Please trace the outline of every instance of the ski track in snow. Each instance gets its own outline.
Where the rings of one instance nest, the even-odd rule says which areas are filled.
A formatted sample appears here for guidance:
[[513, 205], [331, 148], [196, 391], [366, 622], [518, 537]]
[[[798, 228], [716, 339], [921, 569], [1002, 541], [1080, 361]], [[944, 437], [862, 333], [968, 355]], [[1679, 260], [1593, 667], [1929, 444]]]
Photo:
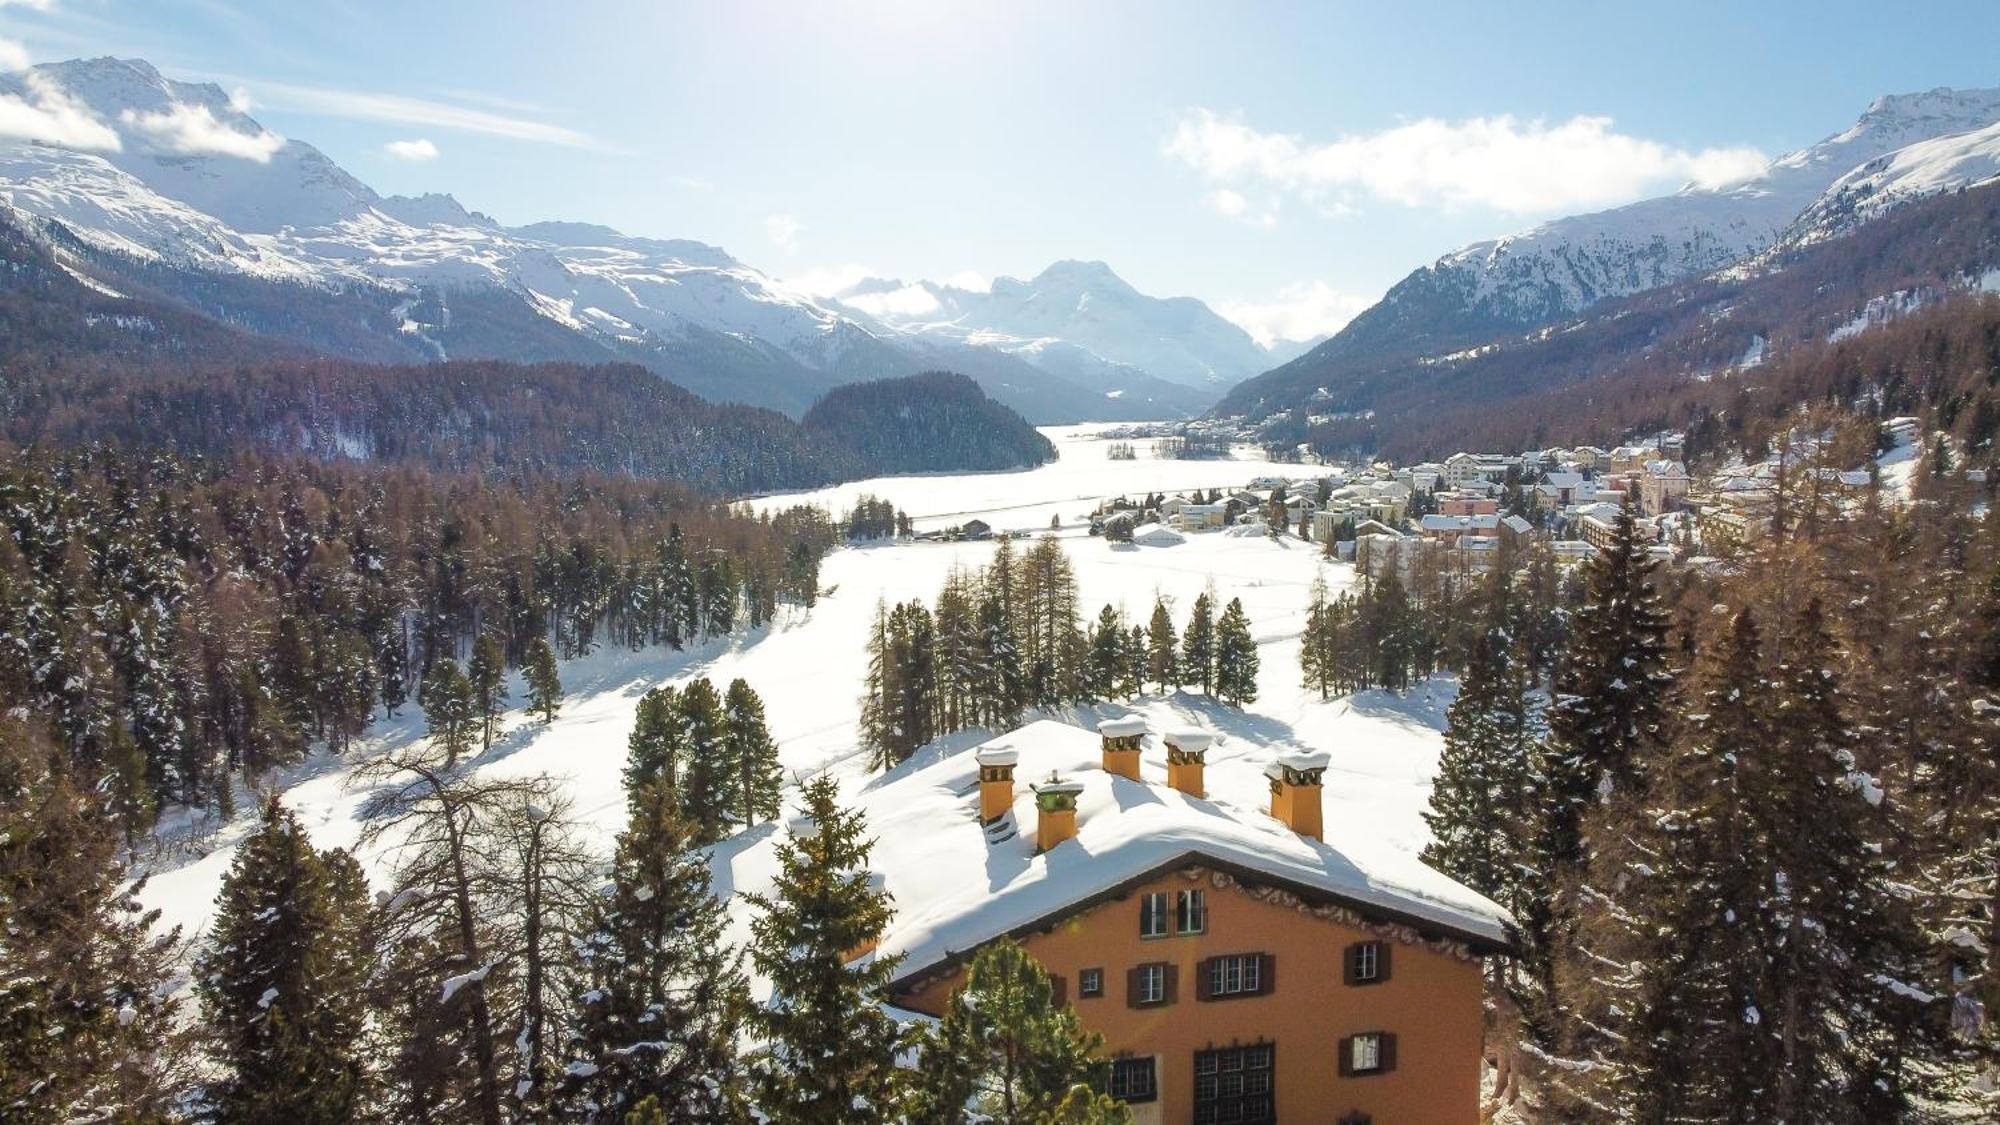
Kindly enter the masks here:
[[[1212, 760], [1269, 761], [1282, 747], [1305, 746], [1333, 754], [1325, 797], [1327, 821], [1355, 824], [1390, 845], [1415, 851], [1428, 840], [1422, 819], [1453, 683], [1443, 679], [1399, 698], [1378, 691], [1324, 703], [1298, 685], [1297, 649], [1310, 583], [1322, 572], [1335, 592], [1351, 583], [1352, 567], [1323, 559], [1313, 543], [1204, 533], [1172, 548], [1115, 546], [1088, 535], [1082, 520], [1098, 497], [1243, 486], [1261, 476], [1312, 477], [1323, 470], [1251, 460], [1161, 461], [1143, 447], [1136, 461], [1110, 461], [1092, 426], [1047, 428], [1062, 456], [1048, 466], [1021, 473], [885, 478], [751, 501], [761, 508], [820, 502], [838, 513], [864, 492], [892, 499], [925, 530], [984, 515], [1000, 530], [1046, 531], [1051, 514], [1063, 517], [1060, 537], [1078, 574], [1081, 614], [1088, 623], [1108, 601], [1143, 625], [1156, 592], [1168, 598], [1180, 631], [1194, 598], [1213, 580], [1220, 602], [1242, 598], [1261, 656], [1260, 699], [1240, 713], [1186, 692], [1032, 715], [1091, 725], [1101, 716], [1138, 713], [1157, 731], [1187, 724], [1208, 727], [1220, 735]], [[984, 567], [995, 549], [992, 542], [876, 544], [842, 548], [825, 560], [820, 603], [809, 611], [787, 606], [775, 624], [680, 651], [605, 647], [562, 666], [566, 699], [556, 720], [547, 726], [525, 715], [523, 683], [513, 674], [503, 734], [471, 767], [496, 777], [547, 774], [561, 779], [577, 823], [605, 855], [625, 819], [621, 776], [637, 700], [653, 686], [707, 676], [721, 687], [740, 675], [763, 696], [789, 783], [828, 770], [850, 789], [876, 783], [855, 737], [865, 666], [863, 643], [878, 599], [931, 601], [952, 566]], [[227, 825], [181, 812], [166, 816], [139, 864], [143, 901], [188, 938], [201, 937], [237, 845], [255, 826], [255, 800], [247, 793]], [[357, 845], [371, 788], [351, 777], [355, 764], [422, 738], [422, 713], [412, 704], [393, 719], [379, 719], [344, 760], [325, 753], [267, 779], [321, 847]], [[975, 744], [995, 732], [951, 734], [919, 752], [898, 774]], [[380, 845], [360, 855], [375, 889], [384, 888], [394, 850]], [[718, 893], [733, 884], [727, 841], [712, 853]]]

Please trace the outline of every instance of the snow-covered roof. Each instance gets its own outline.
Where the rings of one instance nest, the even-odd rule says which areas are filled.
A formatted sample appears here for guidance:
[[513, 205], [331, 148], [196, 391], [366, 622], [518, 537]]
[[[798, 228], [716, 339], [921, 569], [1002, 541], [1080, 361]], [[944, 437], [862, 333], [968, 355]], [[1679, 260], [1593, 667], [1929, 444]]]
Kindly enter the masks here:
[[[876, 843], [870, 862], [893, 898], [894, 916], [877, 947], [880, 955], [902, 954], [901, 974], [918, 973], [998, 937], [1020, 931], [1164, 870], [1204, 862], [1344, 905], [1367, 916], [1465, 940], [1489, 949], [1506, 943], [1504, 909], [1369, 831], [1328, 819], [1324, 842], [1302, 837], [1269, 815], [1268, 765], [1284, 759], [1303, 769], [1326, 769], [1328, 754], [1231, 742], [1209, 751], [1205, 798], [1193, 798], [1167, 786], [1164, 740], [1149, 734], [1142, 749], [1140, 782], [1105, 772], [1098, 734], [1070, 724], [1044, 719], [901, 775], [890, 776], [851, 795]], [[736, 893], [767, 890], [775, 871], [775, 848], [783, 835], [764, 825], [718, 845], [712, 854], [717, 887]], [[1018, 754], [1012, 836], [993, 843], [978, 818], [978, 757], [1007, 749]], [[1078, 785], [1076, 836], [1040, 855], [1035, 852], [1036, 810], [1030, 784], [1046, 787], [1051, 774]]]

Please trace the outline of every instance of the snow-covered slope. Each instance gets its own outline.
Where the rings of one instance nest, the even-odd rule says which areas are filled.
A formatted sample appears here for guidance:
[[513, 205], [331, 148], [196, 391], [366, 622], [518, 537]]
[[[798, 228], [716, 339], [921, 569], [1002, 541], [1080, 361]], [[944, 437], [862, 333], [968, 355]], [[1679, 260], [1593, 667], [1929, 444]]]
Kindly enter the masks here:
[[1782, 241], [1786, 245], [1800, 245], [1838, 235], [1897, 206], [1932, 195], [1981, 185], [2000, 178], [2000, 123], [1915, 143], [1859, 166], [1837, 180], [1794, 223]]
[[[444, 194], [382, 198], [309, 144], [270, 133], [218, 86], [173, 81], [143, 61], [102, 58], [50, 64], [0, 77], [0, 95], [62, 125], [39, 136], [0, 136], [0, 201], [32, 221], [59, 223], [90, 248], [178, 270], [219, 272], [322, 289], [368, 288], [406, 295], [404, 331], [448, 353], [446, 320], [424, 321], [421, 309], [444, 310], [467, 294], [503, 294], [516, 320], [540, 318], [617, 358], [636, 359], [707, 394], [799, 411], [827, 386], [942, 366], [965, 371], [1041, 421], [1173, 415], [1203, 408], [1214, 398], [1163, 387], [1146, 369], [1038, 329], [1033, 340], [912, 332], [782, 285], [714, 246], [692, 241], [637, 238], [584, 222], [545, 222], [509, 228]], [[1212, 352], [1218, 318], [1197, 302], [1157, 302], [1163, 308], [1193, 305], [1145, 331], [1185, 335], [1186, 344], [1158, 341], [1145, 354], [1192, 378], [1198, 366], [1179, 357]], [[547, 329], [513, 325], [480, 336], [504, 351], [525, 332], [545, 339]], [[1227, 371], [1231, 381], [1263, 366], [1238, 357]], [[1119, 281], [1122, 300], [1146, 302]], [[1096, 322], [1084, 315], [1074, 325], [1086, 333]]]
[[1103, 262], [1059, 261], [1029, 281], [1001, 276], [984, 291], [928, 281], [910, 283], [868, 278], [835, 295], [841, 301], [902, 332], [999, 348], [1049, 370], [1085, 379], [1116, 378], [1120, 369], [1135, 369], [1172, 382], [1198, 387], [1227, 386], [1271, 365], [1273, 356], [1240, 327], [1192, 297], [1156, 298], [1139, 292]]

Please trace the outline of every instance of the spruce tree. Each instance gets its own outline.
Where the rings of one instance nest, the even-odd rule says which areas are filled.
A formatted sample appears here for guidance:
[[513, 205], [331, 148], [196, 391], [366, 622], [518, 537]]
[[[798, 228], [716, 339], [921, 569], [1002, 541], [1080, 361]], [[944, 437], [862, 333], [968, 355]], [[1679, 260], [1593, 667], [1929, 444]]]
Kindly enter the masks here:
[[727, 758], [735, 767], [737, 774], [733, 817], [740, 824], [753, 825], [776, 817], [779, 813], [782, 778], [777, 745], [769, 733], [763, 701], [744, 679], [738, 678], [731, 682], [725, 696]]
[[737, 1038], [749, 1005], [748, 987], [740, 969], [741, 954], [723, 944], [723, 908], [711, 892], [709, 869], [677, 811], [672, 791], [657, 781], [627, 795], [635, 816], [617, 841], [610, 888], [596, 906], [578, 946], [578, 966], [571, 986], [575, 1030], [569, 1044], [564, 1100], [579, 1118], [616, 1121], [651, 1100], [662, 1113], [661, 1120], [712, 1123], [747, 1121], [737, 1069]]
[[1180, 664], [1175, 629], [1171, 615], [1163, 599], [1157, 598], [1147, 627], [1147, 675], [1157, 686], [1158, 691], [1164, 694], [1180, 683]]
[[265, 805], [261, 826], [239, 848], [220, 893], [211, 946], [198, 960], [194, 980], [226, 1076], [210, 1091], [215, 1117], [220, 1122], [296, 1122], [300, 1125], [345, 1125], [370, 1106], [370, 1070], [362, 1038], [368, 1021], [365, 987], [375, 961], [365, 882], [358, 865], [345, 851], [316, 851], [293, 816], [272, 798]]
[[1213, 694], [1215, 689], [1216, 639], [1212, 592], [1204, 590], [1193, 603], [1189, 623], [1184, 635], [1183, 654], [1181, 672], [1183, 684], [1200, 687], [1204, 693]]
[[1340, 664], [1338, 650], [1340, 635], [1338, 623], [1323, 575], [1315, 575], [1301, 638], [1300, 661], [1303, 686], [1310, 690], [1317, 690], [1323, 701], [1331, 699], [1340, 682]]
[[998, 729], [1009, 729], [1017, 725], [1025, 702], [1025, 683], [1019, 646], [1005, 602], [998, 593], [990, 593], [981, 601], [979, 618], [980, 640], [980, 655], [983, 671], [978, 688], [980, 720], [983, 725]]
[[757, 1108], [775, 1125], [820, 1125], [827, 1122], [888, 1119], [896, 1112], [898, 1030], [880, 1006], [899, 959], [895, 957], [850, 958], [880, 939], [892, 913], [887, 894], [871, 884], [867, 859], [872, 848], [862, 814], [841, 808], [834, 780], [821, 775], [804, 785], [802, 815], [778, 849], [779, 871], [771, 894], [748, 896], [760, 912], [752, 921], [750, 956], [758, 974], [772, 983], [769, 1004], [753, 1013], [752, 1025], [766, 1043], [751, 1072]]
[[1256, 700], [1260, 659], [1241, 600], [1233, 597], [1220, 619], [1216, 628], [1215, 693], [1223, 703], [1238, 707]]
[[1124, 676], [1126, 632], [1125, 627], [1116, 609], [1107, 603], [1102, 609], [1090, 636], [1089, 651], [1083, 686], [1085, 697], [1091, 700], [1109, 700], [1117, 697]]
[[538, 636], [530, 644], [524, 670], [526, 678], [530, 711], [540, 714], [544, 723], [552, 722], [563, 700], [563, 691], [554, 651], [546, 636]]
[[1019, 944], [1004, 938], [983, 946], [970, 964], [964, 986], [954, 994], [942, 1019], [915, 1035], [919, 1059], [910, 1119], [919, 1125], [960, 1125], [970, 1104], [983, 1119], [1006, 1125], [1029, 1125], [1049, 1120], [1077, 1084], [1101, 1092], [1109, 1078], [1109, 1064], [1096, 1057], [1102, 1046], [1101, 1036], [1084, 1031], [1073, 1008], [1057, 1002], [1049, 975]]
[[1425, 819], [1434, 840], [1423, 851], [1424, 861], [1504, 905], [1513, 903], [1517, 863], [1532, 829], [1529, 804], [1532, 754], [1537, 734], [1531, 696], [1534, 684], [1516, 635], [1506, 575], [1496, 574], [1499, 596], [1491, 605], [1488, 627], [1475, 645], [1461, 680], [1459, 692], [1448, 710], [1444, 744]]
[[1130, 627], [1122, 650], [1123, 666], [1119, 689], [1125, 698], [1135, 698], [1143, 694], [1149, 669], [1149, 634], [1145, 627], [1134, 624]]

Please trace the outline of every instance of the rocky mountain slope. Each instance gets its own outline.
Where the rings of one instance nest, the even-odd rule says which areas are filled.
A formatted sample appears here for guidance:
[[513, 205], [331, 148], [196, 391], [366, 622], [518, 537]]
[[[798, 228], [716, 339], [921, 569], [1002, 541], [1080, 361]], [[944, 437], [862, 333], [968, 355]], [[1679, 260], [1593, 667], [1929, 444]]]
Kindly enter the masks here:
[[[618, 359], [639, 362], [704, 395], [800, 412], [830, 386], [947, 367], [968, 372], [992, 393], [1041, 422], [1173, 416], [1206, 408], [1220, 389], [1169, 382], [1137, 364], [1101, 357], [1090, 344], [1118, 351], [1115, 331], [1077, 343], [1042, 335], [1034, 348], [893, 328], [858, 310], [806, 297], [712, 246], [692, 241], [637, 238], [584, 222], [548, 222], [508, 227], [445, 196], [381, 197], [308, 143], [271, 134], [218, 86], [172, 81], [143, 61], [106, 58], [55, 63], [0, 77], [0, 95], [33, 109], [52, 135], [0, 137], [0, 201], [46, 238], [70, 235], [80, 250], [69, 263], [115, 292], [130, 284], [157, 298], [266, 334], [288, 336], [294, 321], [320, 325], [304, 346], [354, 358], [406, 361], [489, 357], [577, 361]], [[338, 332], [302, 306], [327, 299], [352, 308]], [[1214, 333], [1216, 316], [1185, 316], [1190, 333]], [[1258, 364], [1237, 363], [1229, 377], [1247, 376]], [[1152, 345], [1154, 358], [1172, 358], [1173, 347]]]
[[1559, 219], [1524, 233], [1467, 246], [1406, 277], [1333, 338], [1299, 358], [1236, 387], [1217, 408], [1224, 414], [1258, 414], [1299, 404], [1323, 387], [1336, 394], [1353, 374], [1420, 355], [1437, 359], [1570, 318], [1601, 303], [1693, 278], [1743, 262], [1777, 245], [1803, 216], [1824, 210], [1820, 226], [1830, 229], [1836, 214], [1855, 216], [1864, 202], [1919, 195], [1918, 184], [1946, 182], [1951, 176], [1909, 174], [1913, 166], [1932, 171], [1949, 164], [1962, 184], [1992, 152], [1966, 140], [2000, 123], [2000, 90], [1942, 90], [1879, 98], [1850, 128], [1774, 161], [1759, 175], [1728, 186], [1696, 187], [1608, 211]]

